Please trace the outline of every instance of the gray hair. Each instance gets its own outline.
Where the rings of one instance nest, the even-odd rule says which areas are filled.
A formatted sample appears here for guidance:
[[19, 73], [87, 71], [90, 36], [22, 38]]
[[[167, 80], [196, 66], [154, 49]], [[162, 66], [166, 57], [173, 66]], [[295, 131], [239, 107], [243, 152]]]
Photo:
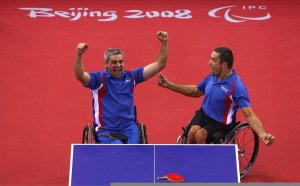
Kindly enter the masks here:
[[111, 55], [119, 55], [119, 54], [123, 56], [124, 58], [124, 54], [122, 50], [118, 48], [109, 48], [105, 51], [104, 55], [104, 59], [107, 64], [108, 62], [108, 61]]

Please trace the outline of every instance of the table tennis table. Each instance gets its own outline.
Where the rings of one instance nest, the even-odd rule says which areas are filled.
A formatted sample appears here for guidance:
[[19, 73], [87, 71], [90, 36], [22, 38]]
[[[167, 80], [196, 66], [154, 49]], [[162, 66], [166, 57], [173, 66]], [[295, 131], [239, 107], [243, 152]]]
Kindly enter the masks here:
[[112, 144], [72, 144], [71, 149], [70, 168], [69, 185], [96, 185], [107, 186], [113, 183], [165, 183], [169, 180], [157, 180], [157, 177], [161, 177], [168, 173], [182, 174], [185, 178], [184, 183], [240, 183], [237, 145], [200, 145], [196, 144], [192, 145], [182, 144], [140, 144], [134, 145], [124, 144], [120, 145]]

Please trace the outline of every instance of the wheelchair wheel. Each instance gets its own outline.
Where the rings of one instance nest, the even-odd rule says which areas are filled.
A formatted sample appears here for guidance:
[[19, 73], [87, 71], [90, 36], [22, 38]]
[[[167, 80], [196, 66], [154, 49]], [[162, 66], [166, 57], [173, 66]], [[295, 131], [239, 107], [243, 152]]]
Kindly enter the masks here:
[[188, 135], [186, 128], [182, 127], [183, 131], [184, 131], [183, 134], [179, 135], [176, 141], [177, 144], [186, 144], [187, 142], [187, 133]]
[[90, 124], [86, 124], [88, 125], [83, 129], [82, 144], [92, 144], [93, 142], [93, 129], [91, 125]]
[[176, 143], [179, 144], [186, 144], [186, 136], [183, 134], [182, 134], [178, 136]]
[[226, 144], [237, 144], [238, 148], [239, 163], [240, 171], [240, 178], [242, 178], [246, 176], [251, 169], [255, 162], [258, 154], [259, 148], [259, 138], [257, 134], [252, 130], [248, 123], [239, 123], [233, 130], [225, 141]]

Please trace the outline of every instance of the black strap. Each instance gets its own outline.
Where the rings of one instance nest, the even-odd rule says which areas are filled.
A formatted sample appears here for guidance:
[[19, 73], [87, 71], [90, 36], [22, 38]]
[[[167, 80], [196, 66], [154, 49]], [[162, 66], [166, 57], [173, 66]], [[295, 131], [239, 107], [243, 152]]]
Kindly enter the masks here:
[[113, 132], [106, 134], [107, 133], [103, 133], [98, 136], [103, 136], [108, 137], [115, 140], [120, 140], [124, 143], [127, 143], [125, 142], [129, 139], [128, 138], [126, 135], [119, 133], [111, 133]]

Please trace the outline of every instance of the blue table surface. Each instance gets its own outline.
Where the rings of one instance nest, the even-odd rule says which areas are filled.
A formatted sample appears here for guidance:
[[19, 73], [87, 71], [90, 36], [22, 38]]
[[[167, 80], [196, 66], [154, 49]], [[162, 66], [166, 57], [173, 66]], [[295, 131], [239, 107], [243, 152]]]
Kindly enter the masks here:
[[99, 145], [101, 144], [85, 145], [77, 145], [72, 145], [69, 185], [110, 185], [110, 183], [144, 183], [169, 182], [166, 180], [158, 180], [155, 178], [164, 176], [167, 173], [176, 173], [184, 176], [185, 182], [202, 183], [211, 182], [216, 183], [220, 182], [225, 183], [238, 183], [240, 180], [239, 175], [236, 145], [145, 145]]

